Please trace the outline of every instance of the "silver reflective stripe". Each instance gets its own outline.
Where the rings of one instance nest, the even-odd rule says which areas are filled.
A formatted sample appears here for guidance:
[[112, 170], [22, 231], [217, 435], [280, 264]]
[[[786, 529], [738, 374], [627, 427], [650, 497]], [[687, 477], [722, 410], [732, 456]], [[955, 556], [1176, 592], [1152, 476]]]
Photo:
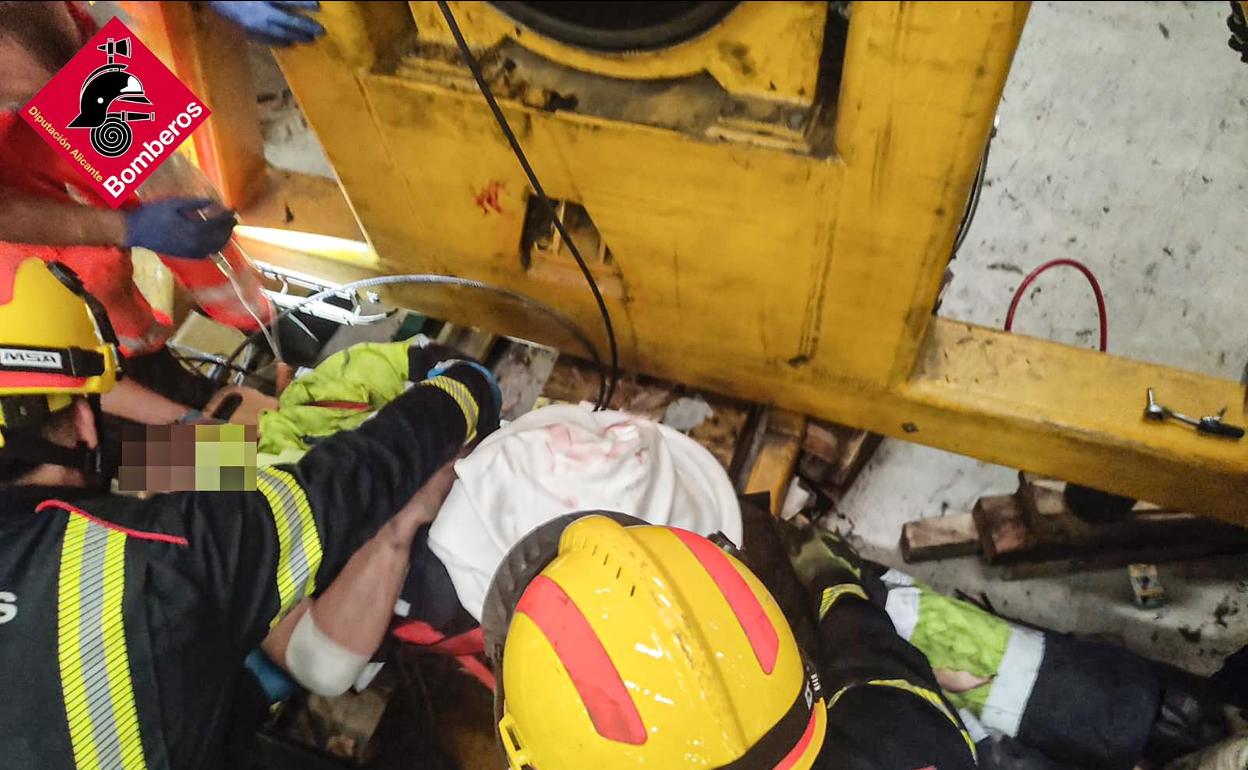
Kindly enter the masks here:
[[126, 535], [77, 515], [70, 515], [66, 528], [58, 580], [58, 659], [67, 723], [74, 755], [74, 766], [79, 770], [146, 770], [126, 645], [123, 611]]
[[117, 333], [117, 340], [120, 345], [132, 351], [146, 351], [159, 347], [172, 331], [171, 327], [158, 321], [154, 321], [142, 338], [138, 338]]
[[972, 740], [977, 744], [989, 736], [988, 732], [976, 716], [972, 712], [967, 709], [959, 709], [958, 714]]
[[245, 308], [238, 295], [228, 282], [213, 286], [195, 288], [191, 290], [191, 294], [199, 304], [215, 304], [219, 305], [230, 303], [241, 309]]
[[289, 556], [290, 576], [293, 580], [292, 589], [301, 597], [307, 595], [305, 591], [309, 578], [308, 557], [303, 545], [303, 522], [299, 512], [297, 503], [288, 487], [281, 479], [274, 479], [274, 487], [280, 502], [281, 513], [287, 521], [290, 533], [289, 544]]
[[1044, 656], [1045, 640], [1044, 633], [1014, 626], [981, 715], [981, 721], [984, 727], [1014, 738], [1018, 733], [1022, 718], [1036, 681]]
[[[257, 323], [265, 316], [270, 315], [270, 310], [254, 281], [247, 280], [241, 282], [237, 290], [230, 282], [214, 286], [191, 289], [192, 296], [201, 307], [211, 307], [215, 310], [231, 313], [246, 313], [255, 317]], [[240, 295], [239, 291], [258, 296], [257, 301], [253, 302]]]
[[101, 768], [122, 768], [122, 763], [104, 649], [103, 621], [104, 591], [103, 573], [109, 530], [93, 525], [86, 529], [81, 573], [81, 591], [79, 645], [84, 680], [86, 685], [86, 705], [89, 716], [97, 759]]
[[323, 555], [315, 520], [305, 493], [291, 474], [270, 466], [257, 473], [257, 489], [263, 494], [271, 510], [278, 540], [279, 551], [275, 577], [280, 607], [271, 622], [271, 628], [301, 600], [314, 591], [316, 574]]
[[918, 624], [920, 615], [921, 592], [919, 588], [913, 587], [902, 587], [889, 590], [887, 595], [885, 608], [899, 636], [907, 641], [911, 639]]

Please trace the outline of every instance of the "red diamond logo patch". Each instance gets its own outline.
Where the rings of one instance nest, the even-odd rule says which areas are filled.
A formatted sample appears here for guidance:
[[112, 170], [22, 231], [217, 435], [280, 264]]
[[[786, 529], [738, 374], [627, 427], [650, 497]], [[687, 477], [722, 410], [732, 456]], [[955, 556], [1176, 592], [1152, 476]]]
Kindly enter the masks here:
[[23, 109], [23, 118], [54, 148], [66, 156], [107, 203], [116, 209], [210, 114], [208, 109], [119, 19], [113, 18], [65, 65]]

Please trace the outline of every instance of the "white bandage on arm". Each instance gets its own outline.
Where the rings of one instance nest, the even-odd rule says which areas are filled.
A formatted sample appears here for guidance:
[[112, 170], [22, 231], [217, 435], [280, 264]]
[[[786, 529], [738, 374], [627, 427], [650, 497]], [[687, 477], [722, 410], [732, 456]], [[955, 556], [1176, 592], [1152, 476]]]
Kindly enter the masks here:
[[332, 697], [343, 694], [357, 679], [369, 661], [369, 656], [353, 652], [335, 641], [318, 628], [313, 617], [313, 612], [309, 608], [298, 621], [291, 635], [285, 656], [287, 669], [299, 684], [315, 694]]

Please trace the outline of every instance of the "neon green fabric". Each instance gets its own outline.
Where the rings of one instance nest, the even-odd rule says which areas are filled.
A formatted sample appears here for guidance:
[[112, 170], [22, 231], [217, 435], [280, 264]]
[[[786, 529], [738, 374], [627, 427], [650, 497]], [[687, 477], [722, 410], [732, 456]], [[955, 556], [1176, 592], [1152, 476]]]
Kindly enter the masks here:
[[[408, 351], [410, 340], [389, 343], [359, 343], [329, 357], [309, 373], [291, 383], [281, 395], [278, 410], [264, 412], [259, 416], [257, 461], [260, 466], [296, 459], [309, 449], [316, 439], [358, 427], [377, 410], [401, 394], [408, 385]], [[348, 402], [368, 405], [366, 409], [338, 408], [314, 405], [318, 402]]]
[[[910, 642], [928, 658], [933, 668], [967, 672], [979, 677], [995, 677], [999, 668], [1012, 632], [1011, 624], [969, 603], [947, 597], [926, 586], [915, 583], [920, 592], [920, 614]], [[989, 682], [962, 693], [944, 693], [955, 706], [967, 709], [979, 717], [993, 683]]]

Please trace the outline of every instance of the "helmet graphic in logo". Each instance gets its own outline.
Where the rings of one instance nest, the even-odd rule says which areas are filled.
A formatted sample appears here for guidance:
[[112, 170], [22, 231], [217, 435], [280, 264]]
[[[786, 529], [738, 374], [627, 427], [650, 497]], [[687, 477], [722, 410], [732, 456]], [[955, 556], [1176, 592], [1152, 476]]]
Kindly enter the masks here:
[[[131, 38], [109, 39], [106, 44], [96, 47], [107, 54], [107, 63], [94, 70], [86, 79], [80, 92], [80, 114], [69, 124], [68, 128], [90, 128], [90, 142], [94, 150], [101, 155], [109, 158], [121, 156], [131, 147], [133, 137], [129, 122], [154, 120], [155, 112], [140, 112], [125, 110], [125, 106], [134, 104], [151, 105], [138, 78], [126, 71], [128, 65], [115, 63], [115, 57], [131, 58]], [[111, 110], [115, 104], [124, 109]]]

